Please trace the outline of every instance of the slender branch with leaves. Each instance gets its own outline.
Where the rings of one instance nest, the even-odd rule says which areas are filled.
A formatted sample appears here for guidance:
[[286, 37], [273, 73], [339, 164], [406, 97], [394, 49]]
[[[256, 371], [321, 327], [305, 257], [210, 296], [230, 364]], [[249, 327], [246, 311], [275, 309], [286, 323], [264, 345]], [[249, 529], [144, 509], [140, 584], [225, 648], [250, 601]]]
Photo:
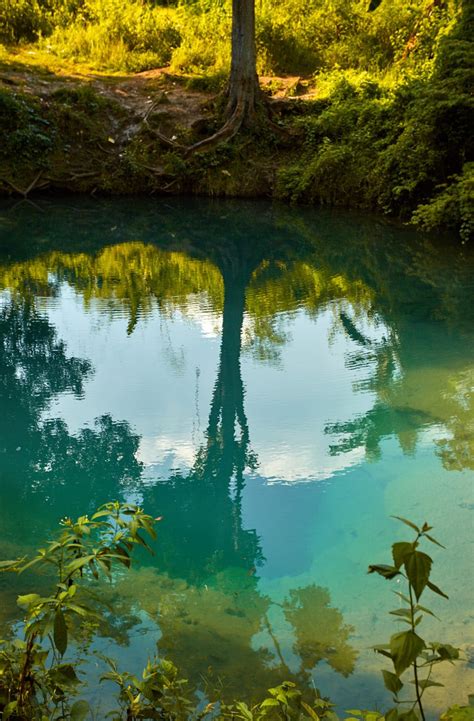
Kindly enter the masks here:
[[[419, 634], [419, 626], [425, 615], [436, 616], [430, 609], [420, 603], [421, 597], [426, 589], [447, 599], [448, 595], [430, 580], [433, 559], [418, 548], [423, 541], [445, 548], [429, 532], [433, 528], [425, 522], [420, 528], [409, 520], [396, 516], [394, 517], [413, 530], [416, 535], [412, 542], [403, 541], [394, 543], [392, 547], [393, 565], [370, 565], [367, 572], [379, 574], [388, 581], [400, 576], [407, 581], [407, 592], [395, 591], [403, 606], [389, 612], [399, 621], [408, 625], [409, 629], [392, 635], [388, 644], [373, 646], [376, 652], [391, 660], [394, 671], [382, 670], [385, 686], [393, 695], [393, 700], [398, 705], [385, 714], [386, 721], [419, 721], [415, 709], [418, 709], [422, 721], [426, 719], [423, 698], [426, 690], [431, 687], [439, 687], [444, 685], [432, 677], [433, 668], [439, 663], [447, 661], [451, 663], [459, 658], [459, 650], [451, 645], [437, 642], [428, 642]], [[405, 685], [401, 678], [410, 668], [414, 677], [408, 682], [414, 686], [415, 699], [401, 700], [399, 695]], [[400, 713], [398, 704], [407, 704], [409, 709]]]
[[[156, 539], [154, 524], [158, 521], [134, 505], [111, 502], [102, 506], [90, 517], [82, 516], [75, 520], [64, 518], [61, 522], [62, 532], [45, 547], [39, 549], [35, 558], [1, 562], [0, 571], [20, 574], [32, 568], [53, 571], [55, 578], [54, 591], [48, 596], [32, 593], [18, 597], [17, 604], [25, 611], [24, 626], [24, 637], [9, 644], [0, 642], [0, 670], [1, 682], [0, 717], [5, 721], [10, 718], [44, 719], [43, 710], [48, 709], [48, 719], [66, 718], [65, 704], [79, 682], [74, 666], [64, 660], [69, 643], [69, 637], [79, 633], [84, 627], [96, 625], [101, 616], [86, 602], [92, 600], [86, 584], [82, 582], [88, 578], [97, 579], [104, 576], [110, 579], [113, 566], [117, 564], [129, 569], [133, 549], [138, 545], [153, 552], [143, 534]], [[88, 704], [79, 700], [70, 710], [70, 718], [78, 721], [88, 713]]]

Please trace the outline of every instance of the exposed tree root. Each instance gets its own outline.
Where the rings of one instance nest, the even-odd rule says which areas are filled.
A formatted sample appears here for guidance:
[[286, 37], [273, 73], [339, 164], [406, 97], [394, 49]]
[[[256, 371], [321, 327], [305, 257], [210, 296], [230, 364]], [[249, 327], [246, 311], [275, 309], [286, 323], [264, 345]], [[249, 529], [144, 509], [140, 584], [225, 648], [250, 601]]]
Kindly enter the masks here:
[[43, 170], [40, 170], [33, 180], [25, 190], [23, 190], [15, 185], [14, 183], [7, 178], [2, 177], [0, 180], [6, 183], [18, 194], [22, 196], [25, 200], [31, 191], [35, 189], [44, 188], [49, 185], [49, 181], [47, 180], [40, 181], [43, 174]]
[[212, 135], [188, 147], [185, 151], [185, 156], [188, 157], [195, 153], [210, 150], [218, 145], [223, 141], [227, 141], [234, 137], [239, 131], [243, 123], [245, 116], [245, 106], [243, 103], [237, 105], [233, 113], [220, 129]]
[[153, 103], [148, 109], [142, 121], [142, 125], [144, 125], [149, 133], [159, 140], [162, 144], [173, 149], [183, 149], [183, 146], [182, 146], [150, 126], [148, 118], [155, 108], [159, 103], [159, 101]]
[[259, 94], [260, 96], [258, 101], [250, 104], [244, 100], [240, 101], [222, 127], [212, 135], [192, 145], [185, 149], [185, 158], [197, 152], [201, 152], [211, 150], [217, 146], [222, 142], [226, 142], [235, 137], [243, 126], [251, 128], [258, 125], [258, 115], [262, 116], [261, 121], [265, 128], [284, 139], [288, 140], [293, 139], [300, 134], [294, 131], [279, 125], [272, 120], [272, 110], [267, 100]]

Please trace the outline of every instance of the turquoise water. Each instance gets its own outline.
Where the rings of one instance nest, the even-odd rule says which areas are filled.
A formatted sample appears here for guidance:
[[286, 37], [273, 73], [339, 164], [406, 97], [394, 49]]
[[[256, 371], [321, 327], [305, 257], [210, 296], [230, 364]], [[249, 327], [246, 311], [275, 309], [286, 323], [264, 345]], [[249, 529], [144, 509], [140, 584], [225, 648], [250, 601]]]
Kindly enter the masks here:
[[[425, 636], [461, 645], [464, 661], [437, 674], [447, 687], [429, 693], [433, 712], [451, 702], [464, 703], [473, 683], [472, 613], [474, 432], [474, 256], [468, 250], [353, 215], [281, 208], [264, 203], [164, 200], [64, 201], [2, 205], [0, 212], [0, 558], [28, 554], [54, 531], [61, 516], [87, 513], [104, 501], [117, 498], [139, 503], [162, 519], [155, 558], [141, 558], [130, 573], [102, 591], [116, 611], [108, 614], [98, 646], [135, 671], [155, 649], [173, 660], [193, 683], [210, 694], [257, 697], [282, 678], [315, 685], [342, 707], [385, 707], [390, 701], [381, 681], [382, 659], [367, 649], [397, 629], [386, 612], [397, 604], [388, 583], [365, 573], [369, 562], [388, 562], [391, 542], [410, 537], [409, 530], [390, 518], [393, 514], [431, 523], [447, 551], [432, 547], [436, 582], [450, 593], [449, 603], [435, 596], [430, 604], [442, 620], [426, 622]], [[37, 578], [0, 577], [0, 624], [17, 621], [16, 594], [36, 589]], [[90, 698], [100, 704], [96, 667], [89, 667]]]

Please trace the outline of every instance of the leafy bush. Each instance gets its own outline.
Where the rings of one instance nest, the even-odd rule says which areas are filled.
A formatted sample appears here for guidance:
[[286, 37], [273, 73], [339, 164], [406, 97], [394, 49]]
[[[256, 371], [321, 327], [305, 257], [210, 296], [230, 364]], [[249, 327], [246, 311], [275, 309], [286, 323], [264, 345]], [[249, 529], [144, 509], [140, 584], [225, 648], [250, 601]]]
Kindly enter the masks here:
[[279, 171], [277, 191], [280, 197], [294, 200], [348, 205], [378, 209], [414, 222], [424, 229], [450, 227], [459, 230], [464, 241], [472, 236], [472, 162], [474, 158], [474, 143], [471, 129], [474, 116], [474, 101], [469, 90], [474, 82], [472, 42], [466, 38], [473, 28], [472, 11], [463, 9], [463, 14], [439, 40], [439, 53], [430, 62], [430, 72], [417, 77], [409, 73], [397, 82], [389, 82], [386, 78], [378, 81], [368, 73], [339, 71], [322, 75], [321, 99], [296, 120], [305, 136], [303, 155]]
[[474, 239], [474, 163], [469, 163], [464, 166], [462, 174], [450, 179], [450, 183], [440, 187], [438, 192], [428, 203], [419, 205], [412, 217], [412, 222], [425, 230], [440, 230], [446, 227], [459, 230], [460, 237], [465, 242]]
[[[426, 590], [448, 599], [447, 594], [431, 581], [431, 573], [433, 560], [427, 553], [419, 550], [421, 544], [427, 542], [444, 548], [429, 532], [434, 528], [425, 522], [421, 527], [406, 519], [396, 516], [394, 517], [416, 532], [413, 542], [404, 541], [393, 543], [392, 550], [393, 564], [369, 565], [368, 573], [376, 573], [386, 580], [406, 580], [403, 588], [394, 592], [401, 601], [398, 608], [390, 611], [397, 621], [406, 625], [403, 631], [393, 634], [388, 643], [374, 646], [375, 651], [391, 662], [394, 671], [382, 670], [385, 686], [393, 695], [393, 700], [397, 705], [386, 714], [393, 721], [419, 721], [415, 709], [419, 712], [421, 719], [425, 721], [424, 703], [423, 698], [428, 688], [444, 686], [432, 677], [433, 669], [443, 662], [452, 662], [459, 659], [459, 650], [450, 644], [426, 641], [421, 635], [420, 625], [426, 615], [435, 617], [434, 613], [419, 601]], [[407, 700], [400, 696], [407, 680], [405, 674], [408, 670], [413, 673], [413, 678], [408, 682], [414, 686], [415, 700]], [[401, 704], [406, 704], [409, 708], [401, 713]]]
[[47, 26], [46, 20], [41, 6], [38, 0], [3, 0], [0, 4], [0, 41], [7, 43], [17, 43], [21, 41], [33, 41], [37, 39], [40, 34], [46, 30]]
[[27, 96], [0, 89], [0, 133], [2, 140], [0, 147], [0, 158], [7, 159], [13, 158], [17, 161], [32, 159], [41, 159], [54, 145], [54, 130], [50, 121], [43, 116], [39, 102]]

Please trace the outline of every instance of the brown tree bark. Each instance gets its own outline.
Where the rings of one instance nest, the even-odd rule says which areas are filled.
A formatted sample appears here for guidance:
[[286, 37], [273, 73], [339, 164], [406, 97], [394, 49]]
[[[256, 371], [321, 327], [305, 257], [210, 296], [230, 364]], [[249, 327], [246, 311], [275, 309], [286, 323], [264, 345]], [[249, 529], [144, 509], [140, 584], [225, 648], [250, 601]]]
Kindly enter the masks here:
[[232, 36], [231, 67], [228, 90], [229, 98], [227, 111], [230, 117], [237, 110], [245, 115], [243, 120], [251, 120], [255, 112], [255, 107], [260, 94], [256, 65], [255, 20], [255, 0], [233, 0], [232, 7]]
[[255, 120], [256, 112], [260, 97], [260, 88], [256, 68], [255, 15], [255, 0], [232, 0], [232, 35], [231, 68], [227, 92], [228, 100], [226, 108], [226, 119], [224, 125], [213, 135], [188, 148], [188, 153], [209, 149], [222, 141], [232, 138], [240, 129], [242, 125], [251, 126]]

